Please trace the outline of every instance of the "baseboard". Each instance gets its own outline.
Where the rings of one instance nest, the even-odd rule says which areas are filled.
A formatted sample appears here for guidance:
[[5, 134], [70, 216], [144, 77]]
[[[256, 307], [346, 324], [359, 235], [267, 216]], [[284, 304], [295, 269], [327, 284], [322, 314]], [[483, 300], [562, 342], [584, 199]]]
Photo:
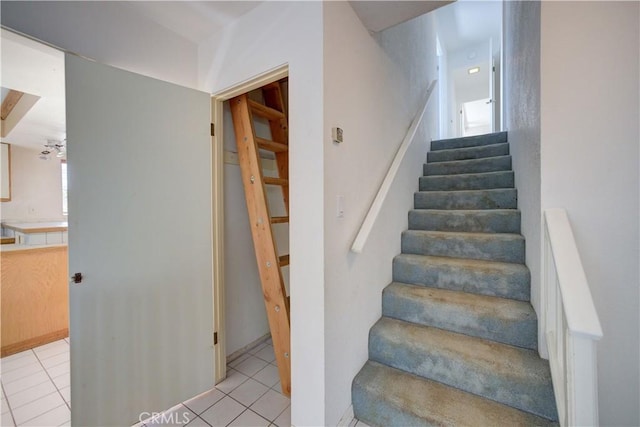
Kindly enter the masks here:
[[1, 347], [0, 352], [0, 356], [4, 357], [27, 350], [55, 341], [65, 338], [69, 336], [69, 332], [68, 327], [64, 329], [60, 330], [26, 340], [4, 346]]
[[271, 338], [271, 334], [268, 333], [253, 341], [252, 342], [227, 356], [226, 359], [227, 364], [231, 362], [249, 350], [261, 344]]
[[355, 425], [355, 418], [354, 414], [353, 407], [351, 404], [338, 422], [337, 425], [339, 427], [347, 427]]

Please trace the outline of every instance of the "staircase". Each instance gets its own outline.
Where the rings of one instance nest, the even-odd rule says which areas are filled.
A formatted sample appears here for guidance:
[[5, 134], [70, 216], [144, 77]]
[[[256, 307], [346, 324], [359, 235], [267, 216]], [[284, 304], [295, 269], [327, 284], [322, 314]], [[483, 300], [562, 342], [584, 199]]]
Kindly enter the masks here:
[[352, 397], [355, 418], [374, 426], [470, 425], [476, 426], [517, 425], [556, 425], [557, 413], [548, 361], [539, 358], [537, 350], [537, 318], [529, 301], [530, 275], [524, 263], [525, 243], [520, 231], [520, 217], [506, 132], [479, 136], [433, 141], [414, 201], [415, 209], [409, 212], [409, 229], [402, 234], [402, 253], [393, 260], [393, 282], [384, 289], [382, 299], [382, 318], [371, 328], [369, 336], [369, 359], [352, 382]]

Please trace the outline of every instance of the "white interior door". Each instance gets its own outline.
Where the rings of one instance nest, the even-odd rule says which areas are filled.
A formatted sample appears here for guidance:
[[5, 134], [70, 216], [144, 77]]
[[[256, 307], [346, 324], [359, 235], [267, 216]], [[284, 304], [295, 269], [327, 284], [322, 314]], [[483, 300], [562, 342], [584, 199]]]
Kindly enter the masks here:
[[495, 66], [493, 56], [493, 40], [491, 37], [489, 40], [489, 59], [488, 63], [489, 87], [489, 94], [488, 94], [491, 118], [491, 132], [494, 132], [496, 129], [495, 105], [496, 101], [495, 92]]
[[83, 273], [82, 284], [70, 284], [70, 320], [72, 424], [78, 426], [130, 425], [152, 412], [163, 410], [212, 387], [214, 382], [212, 277], [210, 96], [200, 92], [66, 55], [66, 98], [69, 184], [69, 265], [71, 273]]

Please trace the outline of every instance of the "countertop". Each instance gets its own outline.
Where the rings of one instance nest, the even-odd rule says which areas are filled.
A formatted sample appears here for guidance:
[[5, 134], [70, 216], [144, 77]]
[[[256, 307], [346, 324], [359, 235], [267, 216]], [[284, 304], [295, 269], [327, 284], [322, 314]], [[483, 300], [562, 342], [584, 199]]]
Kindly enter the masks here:
[[35, 252], [44, 250], [48, 250], [52, 248], [66, 248], [68, 244], [59, 244], [37, 245], [33, 245], [11, 244], [7, 244], [3, 245], [0, 245], [0, 252], [8, 252], [29, 251], [33, 251]]
[[2, 227], [16, 231], [29, 234], [30, 233], [41, 233], [50, 232], [67, 231], [68, 227], [68, 222], [64, 221], [60, 221], [58, 222], [31, 222], [33, 223], [25, 222], [3, 222]]

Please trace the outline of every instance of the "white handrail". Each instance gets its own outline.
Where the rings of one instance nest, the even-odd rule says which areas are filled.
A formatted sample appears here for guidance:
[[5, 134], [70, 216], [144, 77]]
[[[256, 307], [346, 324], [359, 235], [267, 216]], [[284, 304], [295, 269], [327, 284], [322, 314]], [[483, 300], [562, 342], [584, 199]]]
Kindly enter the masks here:
[[543, 315], [543, 327], [548, 348], [549, 358], [560, 424], [564, 426], [579, 426], [598, 425], [597, 363], [596, 352], [596, 341], [602, 338], [602, 330], [566, 211], [562, 209], [549, 209], [544, 211], [544, 264], [542, 293]]
[[379, 214], [389, 191], [406, 153], [412, 142], [426, 110], [428, 102], [435, 86], [437, 80], [433, 80], [428, 87], [423, 106], [418, 112], [414, 118], [393, 160], [370, 208], [356, 236], [350, 250], [356, 253], [361, 253]]

